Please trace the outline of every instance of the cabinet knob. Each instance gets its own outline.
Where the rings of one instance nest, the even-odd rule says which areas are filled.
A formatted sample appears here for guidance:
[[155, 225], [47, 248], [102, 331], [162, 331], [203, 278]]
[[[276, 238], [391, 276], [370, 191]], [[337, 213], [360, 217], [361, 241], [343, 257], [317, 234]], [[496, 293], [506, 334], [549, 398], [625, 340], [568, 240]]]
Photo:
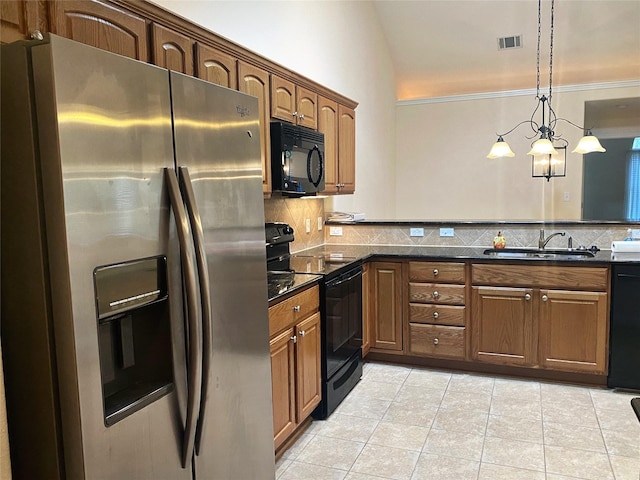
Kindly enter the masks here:
[[305, 118], [305, 115], [303, 114], [297, 116], [302, 120]]
[[439, 340], [438, 338], [434, 338], [433, 343], [435, 344], [433, 345], [437, 345], [439, 344]]
[[437, 292], [439, 291], [434, 291], [433, 294], [433, 298], [436, 299], [441, 295]]
[[433, 271], [433, 275], [436, 276], [438, 276], [439, 272], [439, 270], [438, 269], [434, 269]]
[[439, 313], [437, 311], [433, 313], [433, 316], [436, 320], [439, 316]]
[[290, 337], [290, 340], [292, 340], [294, 344], [297, 343], [297, 339], [296, 335], [294, 335]]
[[548, 302], [548, 297], [547, 295], [543, 295], [542, 298], [542, 300], [546, 302], [547, 300]]
[[296, 312], [300, 312], [301, 308], [300, 305], [297, 305], [293, 307], [293, 311]]
[[527, 293], [525, 296], [525, 300], [529, 300], [531, 299], [531, 295]]
[[294, 117], [298, 116], [298, 112], [296, 111], [295, 110], [292, 114], [293, 118]]
[[304, 337], [306, 332], [303, 330], [302, 329], [299, 333], [300, 336], [303, 337]]
[[41, 31], [37, 30], [34, 30], [30, 35], [30, 39], [34, 40], [38, 40], [40, 41], [44, 39], [44, 37]]

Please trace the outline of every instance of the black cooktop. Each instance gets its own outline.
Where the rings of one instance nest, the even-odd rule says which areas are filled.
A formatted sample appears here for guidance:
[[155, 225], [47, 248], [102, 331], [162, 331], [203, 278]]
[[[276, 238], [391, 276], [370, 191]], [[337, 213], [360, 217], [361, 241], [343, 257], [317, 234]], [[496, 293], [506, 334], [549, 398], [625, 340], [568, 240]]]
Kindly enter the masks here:
[[290, 268], [295, 271], [301, 273], [311, 273], [321, 275], [330, 276], [346, 269], [359, 263], [359, 259], [355, 257], [345, 256], [341, 254], [331, 254], [309, 255], [303, 253], [292, 255], [290, 259]]

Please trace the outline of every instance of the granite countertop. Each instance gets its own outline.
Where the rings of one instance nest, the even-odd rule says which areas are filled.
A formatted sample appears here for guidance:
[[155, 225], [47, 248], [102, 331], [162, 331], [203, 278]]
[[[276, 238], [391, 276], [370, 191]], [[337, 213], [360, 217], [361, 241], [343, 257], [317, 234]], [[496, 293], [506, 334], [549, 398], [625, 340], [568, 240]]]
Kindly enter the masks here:
[[284, 272], [268, 272], [268, 298], [270, 306], [280, 301], [290, 294], [305, 287], [310, 286], [324, 278], [320, 275], [302, 273], [296, 273], [289, 271]]
[[[626, 253], [614, 253], [610, 250], [600, 250], [592, 257], [553, 258], [555, 259], [530, 257], [519, 258], [502, 258], [494, 257], [484, 254], [487, 247], [427, 246], [354, 245], [353, 245], [325, 244], [291, 254], [299, 260], [318, 259], [332, 259], [336, 262], [343, 258], [345, 262], [339, 262], [340, 268], [344, 268], [351, 264], [368, 260], [377, 257], [405, 259], [414, 258], [440, 260], [474, 260], [492, 262], [523, 262], [529, 264], [542, 262], [546, 263], [580, 265], [603, 265], [627, 263], [640, 264], [640, 254]], [[292, 292], [320, 281], [324, 277], [321, 275], [306, 273], [280, 272], [283, 278], [273, 278], [275, 272], [270, 272], [269, 287], [269, 305], [276, 303]]]
[[483, 253], [488, 247], [427, 246], [400, 246], [378, 245], [348, 245], [326, 244], [295, 253], [294, 256], [310, 256], [339, 258], [340, 255], [351, 258], [355, 261], [362, 261], [374, 256], [385, 257], [436, 259], [471, 260], [531, 262], [545, 262], [582, 264], [640, 263], [640, 254], [624, 253], [614, 253], [610, 250], [601, 250], [592, 257], [579, 257], [550, 259], [546, 258], [500, 258], [488, 256]]

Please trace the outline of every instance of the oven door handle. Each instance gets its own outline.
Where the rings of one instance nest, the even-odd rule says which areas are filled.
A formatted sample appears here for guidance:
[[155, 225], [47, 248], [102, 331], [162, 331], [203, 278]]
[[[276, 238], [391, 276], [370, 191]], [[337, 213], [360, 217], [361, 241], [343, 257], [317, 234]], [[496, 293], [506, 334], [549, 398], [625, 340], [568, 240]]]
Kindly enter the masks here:
[[346, 278], [339, 278], [333, 281], [328, 282], [326, 286], [328, 288], [337, 286], [354, 279], [357, 277], [362, 275], [362, 269], [357, 269], [357, 271], [351, 275]]
[[193, 236], [196, 256], [196, 261], [199, 279], [203, 337], [202, 342], [202, 365], [201, 398], [195, 438], [195, 448], [196, 456], [200, 454], [204, 423], [206, 416], [208, 395], [211, 379], [212, 343], [212, 311], [210, 297], [210, 285], [202, 222], [198, 209], [192, 184], [187, 167], [181, 166], [179, 172], [180, 189], [184, 198]]
[[188, 219], [180, 192], [175, 170], [165, 168], [165, 178], [169, 193], [171, 208], [173, 209], [180, 249], [180, 257], [182, 264], [186, 298], [186, 316], [188, 328], [187, 407], [182, 449], [182, 467], [186, 468], [191, 461], [194, 449], [197, 420], [197, 414], [200, 408], [202, 376], [202, 334], [201, 313], [198, 308], [196, 278], [196, 269], [192, 260], [195, 255], [194, 248], [191, 238]]

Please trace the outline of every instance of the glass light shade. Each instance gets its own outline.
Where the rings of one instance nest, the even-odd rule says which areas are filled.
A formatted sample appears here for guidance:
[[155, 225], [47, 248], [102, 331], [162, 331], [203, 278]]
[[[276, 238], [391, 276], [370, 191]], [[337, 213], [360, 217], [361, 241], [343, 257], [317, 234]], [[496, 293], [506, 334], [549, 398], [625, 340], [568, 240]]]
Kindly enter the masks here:
[[574, 153], [585, 154], [593, 152], [605, 152], [607, 149], [603, 148], [596, 136], [590, 135], [586, 135], [581, 138], [577, 146], [572, 152]]
[[545, 155], [558, 155], [558, 151], [554, 147], [550, 140], [545, 138], [541, 138], [536, 140], [532, 146], [532, 149], [528, 153], [528, 155], [536, 156]]
[[514, 157], [515, 153], [511, 149], [507, 142], [506, 142], [500, 138], [497, 142], [494, 143], [487, 157], [491, 159], [503, 157]]
[[532, 177], [544, 177], [548, 180], [552, 177], [564, 177], [566, 174], [566, 147], [555, 147], [559, 151], [555, 154], [549, 154], [532, 156]]

